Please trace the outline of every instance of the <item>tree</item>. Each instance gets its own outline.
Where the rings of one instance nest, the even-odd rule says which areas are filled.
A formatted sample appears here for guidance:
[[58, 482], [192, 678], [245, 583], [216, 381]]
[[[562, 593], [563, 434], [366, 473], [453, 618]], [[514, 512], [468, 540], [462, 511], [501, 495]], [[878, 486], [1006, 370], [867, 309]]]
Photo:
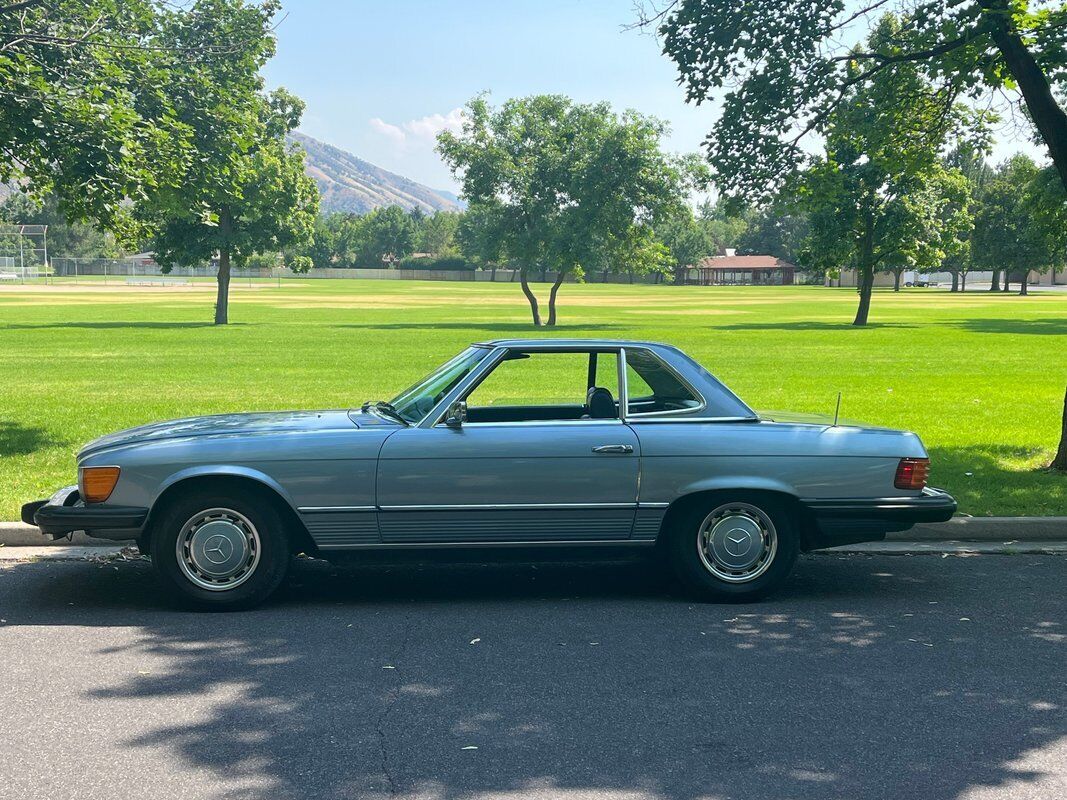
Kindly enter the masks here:
[[898, 6], [907, 34], [870, 42], [871, 46], [857, 51], [841, 47], [842, 34], [863, 24], [885, 1], [811, 3], [804, 0], [785, 0], [775, 3], [738, 3], [733, 0], [675, 0], [643, 23], [658, 25], [666, 53], [677, 65], [689, 99], [698, 103], [722, 95], [722, 111], [709, 138], [709, 153], [722, 181], [731, 189], [749, 191], [779, 183], [803, 157], [801, 142], [807, 134], [818, 131], [833, 109], [847, 101], [852, 88], [883, 72], [894, 72], [911, 65], [940, 83], [946, 110], [963, 94], [977, 95], [1007, 88], [1017, 88], [1061, 178], [1067, 186], [1067, 117], [1050, 87], [1067, 79], [1063, 33], [1067, 20], [1067, 4], [1008, 0], [906, 0]]
[[17, 191], [0, 202], [0, 220], [11, 223], [47, 225], [48, 250], [51, 255], [80, 258], [117, 257], [122, 253], [122, 249], [114, 236], [85, 223], [69, 223], [66, 215], [60, 209], [60, 199], [53, 194], [47, 194], [40, 200]]
[[402, 208], [394, 205], [375, 209], [364, 216], [360, 225], [357, 261], [361, 266], [377, 268], [382, 268], [385, 260], [398, 261], [412, 254], [415, 250], [418, 221]]
[[462, 217], [461, 213], [450, 211], [437, 211], [432, 215], [424, 216], [418, 226], [416, 246], [419, 252], [429, 253], [436, 256], [446, 255], [454, 251], [456, 235]]
[[701, 260], [714, 254], [716, 250], [705, 226], [700, 224], [688, 207], [684, 207], [676, 213], [667, 218], [664, 223], [656, 228], [656, 233], [659, 239], [667, 248], [675, 282], [680, 284], [685, 281], [687, 269], [699, 264]]
[[[948, 133], [960, 119], [956, 110], [943, 111], [941, 92], [929, 84], [914, 67], [908, 65], [895, 71], [878, 73], [865, 83], [854, 83], [846, 100], [835, 106], [824, 122], [825, 153], [795, 179], [800, 205], [811, 213], [811, 230], [806, 251], [809, 263], [829, 270], [848, 263], [857, 269], [860, 299], [853, 325], [867, 324], [875, 272], [893, 267], [923, 269], [939, 265], [959, 219], [946, 220], [941, 213], [950, 196], [966, 189], [961, 175], [946, 170], [938, 156]], [[887, 15], [872, 35], [871, 46], [902, 34], [900, 22]]]
[[747, 216], [748, 223], [745, 231], [738, 241], [738, 251], [744, 254], [771, 255], [797, 265], [804, 265], [800, 252], [810, 232], [810, 222], [806, 213], [790, 198], [778, 197], [769, 203], [751, 210]]
[[469, 261], [483, 268], [489, 268], [491, 272], [491, 280], [495, 281], [496, 269], [504, 258], [502, 239], [496, 234], [501, 224], [497, 217], [501, 210], [498, 203], [484, 203], [467, 210], [460, 219], [456, 233], [456, 241], [462, 255]]
[[[709, 154], [722, 183], [735, 191], [757, 192], [781, 183], [803, 158], [802, 139], [817, 129], [855, 86], [882, 72], [894, 72], [911, 64], [942, 84], [946, 110], [963, 94], [977, 95], [1016, 88], [1063, 184], [1067, 190], [1067, 114], [1052, 87], [1057, 87], [1062, 98], [1067, 72], [1063, 33], [1067, 24], [1067, 3], [1024, 0], [905, 0], [900, 8], [911, 36], [892, 38], [861, 52], [843, 52], [838, 43], [843, 30], [863, 23], [868, 13], [885, 5], [885, 0], [864, 0], [859, 5], [842, 2], [814, 3], [807, 0], [784, 0], [774, 3], [739, 3], [734, 0], [673, 0], [657, 18], [666, 53], [677, 63], [689, 99], [698, 103], [722, 93], [722, 111], [709, 138]], [[1067, 450], [1066, 429], [1059, 450]]]
[[227, 324], [231, 266], [255, 253], [276, 252], [310, 240], [318, 202], [316, 184], [304, 173], [303, 151], [286, 143], [285, 135], [297, 127], [303, 108], [302, 101], [281, 89], [265, 95], [259, 70], [275, 52], [271, 26], [278, 4], [269, 0], [258, 6], [245, 5], [244, 0], [197, 0], [192, 9], [203, 24], [191, 25], [183, 15], [175, 15], [162, 27], [161, 38], [176, 53], [233, 45], [225, 58], [185, 61], [175, 57], [169, 66], [173, 80], [167, 91], [167, 102], [193, 157], [186, 160], [180, 179], [150, 188], [134, 208], [136, 218], [151, 232], [158, 262], [166, 270], [177, 264], [203, 263], [218, 256], [216, 324]]
[[1023, 213], [1028, 217], [1030, 226], [1041, 243], [1041, 248], [1046, 255], [1052, 274], [1052, 281], [1055, 282], [1057, 272], [1062, 270], [1067, 262], [1067, 192], [1053, 168], [1045, 167], [1031, 180], [1021, 204]]
[[650, 232], [655, 222], [684, 202], [685, 164], [664, 154], [658, 146], [665, 129], [660, 121], [629, 111], [617, 116], [607, 104], [582, 105], [562, 96], [542, 95], [506, 101], [500, 108], [492, 108], [483, 95], [469, 101], [460, 135], [446, 131], [438, 136], [438, 150], [462, 184], [464, 197], [490, 227], [488, 234], [500, 243], [500, 252], [519, 266], [521, 287], [529, 303], [534, 324], [542, 325], [538, 300], [529, 285], [529, 269], [540, 267], [557, 273], [549, 295], [548, 325], [555, 325], [557, 292], [568, 274], [580, 280], [584, 270], [622, 261], [637, 271], [661, 266]]
[[1053, 253], [1048, 249], [1051, 243], [1033, 221], [1029, 198], [1032, 185], [1039, 175], [1039, 168], [1029, 157], [1021, 154], [1013, 157], [1000, 166], [986, 185], [980, 199], [975, 218], [974, 249], [976, 262], [986, 268], [1003, 270], [1006, 290], [1011, 280], [1019, 280], [1021, 294], [1027, 294], [1028, 277], [1031, 271], [1044, 271], [1053, 262]]
[[[124, 225], [123, 203], [128, 199], [140, 197], [144, 186], [171, 179], [184, 153], [175, 139], [165, 100], [172, 78], [166, 65], [173, 56], [159, 40], [160, 20], [165, 16], [151, 0], [56, 0], [18, 3], [0, 2], [0, 182], [14, 182], [37, 199], [54, 194], [56, 206], [68, 220], [85, 220], [133, 236]], [[213, 54], [185, 51], [180, 58], [195, 61]], [[197, 16], [190, 11], [179, 15], [195, 25]]]
[[[971, 219], [971, 224], [960, 232], [958, 242], [947, 253], [942, 265], [943, 269], [952, 275], [951, 292], [966, 291], [967, 274], [978, 266], [975, 260], [974, 235], [974, 217], [987, 186], [993, 175], [993, 171], [986, 161], [988, 147], [969, 142], [959, 142], [946, 156], [945, 163], [948, 168], [957, 170], [963, 177], [966, 183], [967, 205], [966, 210]], [[998, 272], [994, 272], [994, 283], [996, 283]]]
[[698, 209], [697, 220], [709, 242], [712, 254], [721, 253], [727, 248], [737, 248], [748, 229], [748, 221], [736, 204], [725, 198], [719, 198], [716, 202], [703, 202]]

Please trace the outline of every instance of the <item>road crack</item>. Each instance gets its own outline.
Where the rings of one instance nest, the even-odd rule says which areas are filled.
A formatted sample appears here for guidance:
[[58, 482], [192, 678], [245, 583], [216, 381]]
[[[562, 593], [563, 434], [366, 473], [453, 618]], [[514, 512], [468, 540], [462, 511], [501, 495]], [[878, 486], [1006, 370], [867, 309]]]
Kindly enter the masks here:
[[401, 686], [403, 682], [403, 671], [400, 665], [411, 641], [414, 615], [406, 615], [398, 647], [390, 658], [391, 671], [395, 676], [394, 684], [386, 696], [384, 707], [377, 718], [375, 726], [379, 747], [379, 764], [380, 770], [388, 786], [390, 797], [397, 797], [400, 792], [391, 765], [389, 736], [386, 729], [388, 719], [399, 699]]

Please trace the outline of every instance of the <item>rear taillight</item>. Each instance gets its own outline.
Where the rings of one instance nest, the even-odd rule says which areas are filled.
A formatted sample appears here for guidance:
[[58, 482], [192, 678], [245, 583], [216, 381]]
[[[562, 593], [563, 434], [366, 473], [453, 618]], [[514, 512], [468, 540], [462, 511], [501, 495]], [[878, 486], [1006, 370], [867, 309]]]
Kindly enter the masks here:
[[894, 485], [897, 489], [910, 490], [921, 490], [926, 486], [929, 470], [929, 458], [902, 458], [898, 465], [895, 476]]

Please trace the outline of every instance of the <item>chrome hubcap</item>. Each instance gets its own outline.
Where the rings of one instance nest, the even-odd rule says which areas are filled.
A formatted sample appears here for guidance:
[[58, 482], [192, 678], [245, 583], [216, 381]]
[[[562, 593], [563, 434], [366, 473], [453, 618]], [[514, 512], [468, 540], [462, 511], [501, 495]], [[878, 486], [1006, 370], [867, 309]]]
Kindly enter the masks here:
[[212, 591], [221, 591], [235, 588], [250, 578], [258, 565], [261, 551], [259, 534], [255, 527], [246, 517], [231, 509], [213, 508], [196, 514], [183, 527], [178, 537], [176, 545], [178, 563], [186, 577], [197, 586]]
[[775, 528], [769, 516], [757, 507], [746, 503], [730, 503], [718, 507], [705, 518], [699, 529], [697, 537], [697, 551], [703, 566], [717, 578], [726, 582], [739, 583], [753, 580], [761, 575], [771, 566], [777, 549], [777, 536]]

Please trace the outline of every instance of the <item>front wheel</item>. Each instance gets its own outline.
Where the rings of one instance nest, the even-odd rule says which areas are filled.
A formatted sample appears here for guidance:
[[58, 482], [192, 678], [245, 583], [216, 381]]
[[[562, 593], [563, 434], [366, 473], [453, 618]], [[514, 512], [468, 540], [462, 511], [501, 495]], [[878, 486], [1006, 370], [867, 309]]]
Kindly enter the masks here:
[[790, 573], [799, 551], [799, 538], [785, 502], [770, 498], [737, 495], [736, 499], [723, 495], [691, 508], [683, 513], [668, 532], [670, 558], [678, 578], [688, 591], [699, 598], [719, 601], [742, 602], [760, 599], [778, 588]]
[[197, 491], [193, 491], [169, 505], [153, 528], [151, 539], [151, 555], [153, 563], [166, 588], [184, 604], [203, 610], [236, 610], [250, 608], [265, 600], [283, 581], [289, 565], [289, 547], [282, 520], [271, 504], [258, 498]]

